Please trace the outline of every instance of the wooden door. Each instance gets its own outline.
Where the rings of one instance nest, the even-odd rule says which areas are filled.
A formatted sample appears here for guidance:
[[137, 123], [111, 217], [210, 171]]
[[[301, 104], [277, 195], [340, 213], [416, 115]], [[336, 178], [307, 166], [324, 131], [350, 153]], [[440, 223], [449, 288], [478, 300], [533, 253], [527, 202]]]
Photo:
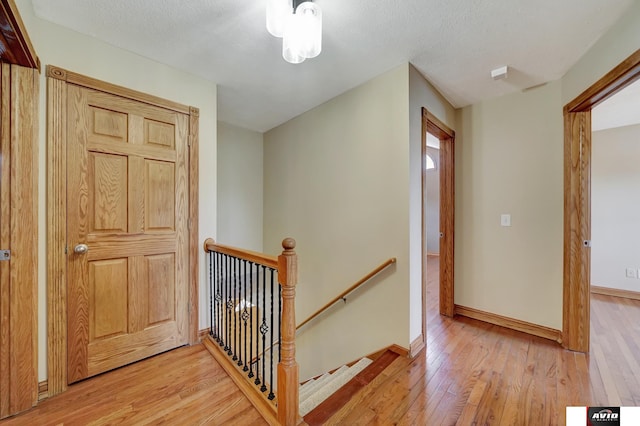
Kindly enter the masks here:
[[37, 219], [37, 192], [38, 100], [39, 72], [33, 69], [2, 63], [0, 67], [0, 250], [8, 250], [0, 256], [0, 418], [26, 410], [36, 404], [38, 395], [37, 370], [37, 252], [38, 242]]
[[67, 227], [68, 297], [67, 378], [70, 383], [188, 343], [189, 258], [188, 153], [189, 115], [184, 114], [69, 83], [67, 97]]

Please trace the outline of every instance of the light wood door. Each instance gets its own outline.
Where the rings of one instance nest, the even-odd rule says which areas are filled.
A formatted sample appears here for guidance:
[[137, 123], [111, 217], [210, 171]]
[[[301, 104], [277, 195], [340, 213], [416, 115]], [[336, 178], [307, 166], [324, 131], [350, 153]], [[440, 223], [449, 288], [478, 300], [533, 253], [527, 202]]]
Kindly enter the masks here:
[[70, 84], [67, 95], [68, 122], [67, 168], [68, 332], [68, 383], [73, 382], [182, 345], [188, 342], [188, 301], [189, 295], [188, 172], [187, 168], [189, 116], [144, 103]]
[[37, 70], [3, 63], [0, 66], [0, 250], [8, 250], [7, 257], [0, 253], [0, 418], [31, 408], [37, 402], [37, 280], [38, 260], [37, 201], [38, 93], [39, 75]]

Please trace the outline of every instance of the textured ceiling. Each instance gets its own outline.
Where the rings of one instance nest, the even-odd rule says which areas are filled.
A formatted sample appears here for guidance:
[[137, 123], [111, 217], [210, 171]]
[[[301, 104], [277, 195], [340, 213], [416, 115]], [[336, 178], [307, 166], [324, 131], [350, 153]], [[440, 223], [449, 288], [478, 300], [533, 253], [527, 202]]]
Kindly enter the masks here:
[[[258, 131], [266, 131], [404, 62], [410, 61], [456, 108], [560, 78], [577, 60], [624, 12], [636, 0], [367, 0], [315, 1], [323, 10], [323, 51], [320, 56], [298, 65], [287, 64], [281, 57], [281, 41], [268, 34], [265, 27], [265, 0], [32, 0], [36, 14], [42, 18], [218, 83], [218, 119]], [[503, 65], [511, 66], [507, 80], [492, 81], [489, 71]]]

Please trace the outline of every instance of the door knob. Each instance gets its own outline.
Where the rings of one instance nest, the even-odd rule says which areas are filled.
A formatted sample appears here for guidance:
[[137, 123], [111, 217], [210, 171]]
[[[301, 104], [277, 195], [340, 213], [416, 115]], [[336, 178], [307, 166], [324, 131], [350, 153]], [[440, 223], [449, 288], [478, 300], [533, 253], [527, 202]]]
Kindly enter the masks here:
[[87, 245], [85, 244], [79, 244], [74, 247], [74, 252], [77, 254], [83, 254], [87, 253], [89, 249]]

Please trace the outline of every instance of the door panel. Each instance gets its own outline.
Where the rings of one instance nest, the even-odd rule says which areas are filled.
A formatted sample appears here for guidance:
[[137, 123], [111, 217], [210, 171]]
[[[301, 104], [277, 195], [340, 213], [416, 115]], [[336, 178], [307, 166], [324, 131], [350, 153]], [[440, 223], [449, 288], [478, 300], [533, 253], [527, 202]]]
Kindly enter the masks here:
[[[188, 195], [187, 166], [188, 116], [124, 98], [73, 85], [68, 85], [68, 184], [67, 188], [69, 253], [68, 260], [68, 379], [70, 383], [187, 343], [188, 325]], [[74, 253], [74, 247], [79, 244], [87, 244], [88, 253]]]

